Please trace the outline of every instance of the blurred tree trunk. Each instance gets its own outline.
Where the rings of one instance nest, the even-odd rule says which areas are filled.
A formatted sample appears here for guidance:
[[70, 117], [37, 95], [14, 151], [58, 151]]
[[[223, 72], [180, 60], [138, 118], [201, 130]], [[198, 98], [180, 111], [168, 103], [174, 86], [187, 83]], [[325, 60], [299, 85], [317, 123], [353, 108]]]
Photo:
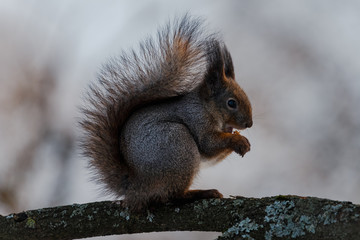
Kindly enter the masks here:
[[287, 239], [291, 238], [298, 239], [360, 239], [360, 205], [355, 205], [349, 202], [341, 202], [311, 197], [285, 196], [263, 198], [250, 198], [236, 197], [229, 199], [216, 199], [204, 200], [182, 205], [176, 205], [170, 204], [138, 214], [130, 213], [119, 205], [119, 202], [98, 202], [32, 210], [6, 216], [0, 216], [0, 239], [69, 239], [108, 235], [168, 231], [213, 231], [223, 233], [218, 239]]

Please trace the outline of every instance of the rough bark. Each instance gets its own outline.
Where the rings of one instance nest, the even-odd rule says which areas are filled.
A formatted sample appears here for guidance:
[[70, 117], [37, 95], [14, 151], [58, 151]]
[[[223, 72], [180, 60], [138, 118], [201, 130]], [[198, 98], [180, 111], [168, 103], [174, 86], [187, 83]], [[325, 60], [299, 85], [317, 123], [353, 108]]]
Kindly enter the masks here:
[[311, 197], [285, 196], [277, 196], [258, 199], [254, 198], [235, 197], [230, 199], [212, 199], [199, 201], [183, 205], [175, 205], [171, 204], [137, 214], [130, 213], [116, 202], [99, 202], [84, 204], [77, 204], [26, 211], [6, 216], [0, 216], [0, 239], [70, 239], [106, 235], [170, 231], [216, 231], [223, 234], [217, 239], [335, 239], [360, 239], [360, 205], [355, 205], [350, 202], [341, 202]]

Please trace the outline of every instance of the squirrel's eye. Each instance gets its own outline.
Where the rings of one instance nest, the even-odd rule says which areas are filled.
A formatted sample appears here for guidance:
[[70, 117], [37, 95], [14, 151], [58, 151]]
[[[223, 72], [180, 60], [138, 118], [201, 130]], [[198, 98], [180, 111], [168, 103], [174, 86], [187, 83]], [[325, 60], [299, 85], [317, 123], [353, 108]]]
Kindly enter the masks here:
[[237, 104], [236, 100], [232, 99], [229, 99], [227, 102], [228, 107], [232, 109], [236, 109], [237, 105]]

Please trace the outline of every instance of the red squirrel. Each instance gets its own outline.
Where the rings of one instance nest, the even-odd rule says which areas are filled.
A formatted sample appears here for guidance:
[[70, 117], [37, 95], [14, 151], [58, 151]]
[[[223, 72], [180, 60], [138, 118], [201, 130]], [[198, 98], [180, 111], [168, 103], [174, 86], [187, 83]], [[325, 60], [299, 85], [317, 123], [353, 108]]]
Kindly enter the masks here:
[[221, 198], [222, 194], [215, 189], [205, 190], [188, 190], [194, 178], [198, 173], [201, 162], [218, 162], [234, 151], [242, 156], [250, 150], [250, 142], [237, 131], [233, 133], [233, 129], [243, 130], [252, 126], [252, 109], [249, 99], [241, 87], [236, 83], [232, 58], [225, 45], [217, 34], [210, 34], [203, 30], [203, 20], [186, 15], [159, 29], [157, 37], [147, 39], [141, 43], [138, 51], [130, 51], [112, 59], [103, 67], [97, 81], [90, 86], [86, 107], [82, 109], [84, 116], [81, 122], [84, 133], [82, 147], [99, 181], [105, 184], [109, 191], [119, 197], [124, 195], [123, 204], [131, 210], [141, 210], [153, 203], [163, 203], [173, 200], [193, 200], [205, 198]]

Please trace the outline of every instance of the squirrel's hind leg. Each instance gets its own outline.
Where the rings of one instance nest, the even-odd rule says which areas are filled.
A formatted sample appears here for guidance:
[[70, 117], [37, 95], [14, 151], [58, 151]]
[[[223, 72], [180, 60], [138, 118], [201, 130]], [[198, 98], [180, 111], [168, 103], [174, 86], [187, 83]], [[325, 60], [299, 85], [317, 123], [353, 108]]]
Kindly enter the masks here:
[[[125, 130], [124, 139], [127, 144], [123, 151], [130, 167], [133, 171], [132, 175], [129, 179], [129, 186], [125, 193], [125, 197], [124, 201], [125, 205], [134, 210], [140, 210], [150, 205], [154, 206], [160, 204], [176, 199], [186, 199], [190, 201], [195, 198], [214, 197], [212, 190], [206, 191], [188, 191], [189, 188], [200, 167], [200, 154], [197, 145], [187, 127], [182, 124], [174, 122], [153, 122], [139, 128], [131, 130], [129, 136]], [[140, 125], [132, 124], [130, 127], [137, 127]]]

